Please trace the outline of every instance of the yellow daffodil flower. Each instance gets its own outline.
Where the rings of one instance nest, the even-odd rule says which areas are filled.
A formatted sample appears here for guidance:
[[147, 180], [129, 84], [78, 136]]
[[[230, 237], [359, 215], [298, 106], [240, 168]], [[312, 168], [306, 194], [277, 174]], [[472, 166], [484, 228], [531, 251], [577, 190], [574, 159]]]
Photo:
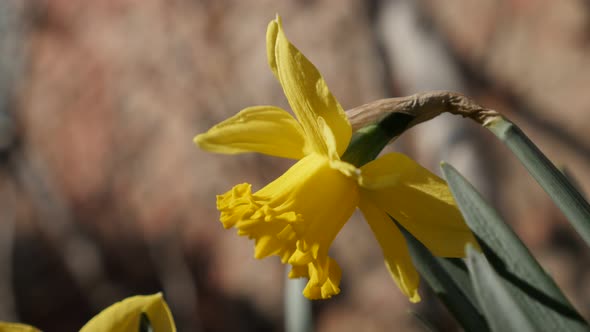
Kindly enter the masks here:
[[[125, 299], [110, 306], [93, 318], [86, 324], [82, 327], [81, 332], [135, 332], [140, 331], [140, 327], [141, 315], [144, 314], [148, 321], [153, 331], [162, 332], [176, 332], [175, 325], [170, 310], [165, 302], [161, 293], [143, 296], [135, 296]], [[0, 322], [0, 332], [34, 332], [41, 331], [36, 328], [28, 325], [16, 323]]]
[[323, 78], [311, 62], [290, 43], [283, 31], [279, 16], [269, 24], [267, 32], [267, 54], [271, 69], [282, 86], [296, 119], [285, 110], [272, 106], [260, 106], [247, 108], [195, 138], [195, 143], [204, 150], [228, 154], [254, 152], [299, 160], [278, 179], [253, 194], [250, 183], [239, 184], [225, 194], [217, 196], [217, 207], [221, 214], [220, 219], [225, 228], [235, 227], [239, 234], [255, 239], [255, 258], [276, 255], [292, 266], [290, 278], [305, 277], [309, 279], [303, 294], [310, 299], [326, 299], [340, 292], [341, 268], [328, 254], [330, 244], [358, 206], [361, 210], [382, 248], [387, 268], [400, 289], [413, 303], [420, 300], [418, 290], [419, 276], [412, 263], [404, 237], [389, 215], [393, 217], [436, 255], [447, 257], [463, 257], [465, 244], [476, 242], [466, 226], [445, 182], [404, 155], [396, 153], [387, 154], [359, 168], [340, 159], [349, 144], [352, 134], [351, 126], [342, 108], [329, 90]]

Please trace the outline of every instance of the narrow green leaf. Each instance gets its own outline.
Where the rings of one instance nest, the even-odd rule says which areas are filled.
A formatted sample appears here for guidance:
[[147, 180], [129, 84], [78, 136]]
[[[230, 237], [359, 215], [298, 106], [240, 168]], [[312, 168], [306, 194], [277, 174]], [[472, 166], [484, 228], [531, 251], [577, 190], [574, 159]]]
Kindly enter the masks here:
[[467, 253], [467, 265], [471, 274], [475, 293], [480, 304], [487, 318], [492, 331], [497, 332], [513, 331], [526, 332], [536, 332], [542, 330], [535, 325], [535, 319], [528, 316], [526, 311], [521, 308], [521, 303], [515, 299], [510, 291], [506, 287], [504, 283], [489, 264], [484, 255], [478, 252], [469, 244], [466, 249]]
[[[469, 278], [465, 278], [465, 282], [458, 285], [450, 274], [430, 252], [427, 248], [393, 218], [391, 217], [402, 232], [407, 242], [413, 262], [421, 276], [430, 286], [434, 292], [454, 316], [460, 325], [467, 331], [482, 332], [489, 331], [484, 318], [474, 301], [476, 297], [468, 298], [462, 288], [470, 285]], [[467, 271], [462, 271], [465, 275]]]
[[521, 129], [514, 124], [503, 118], [500, 117], [485, 126], [494, 133], [519, 159], [535, 179], [543, 188], [561, 210], [576, 230], [590, 247], [590, 205], [569, 181], [524, 133]]
[[512, 295], [529, 316], [537, 320], [542, 331], [590, 331], [587, 324], [571, 305], [551, 278], [542, 268], [508, 225], [503, 222], [496, 211], [485, 202], [481, 196], [469, 182], [451, 166], [443, 163], [441, 167], [444, 175], [451, 189], [453, 195], [468, 225], [477, 237], [484, 252], [497, 273], [505, 280]]
[[475, 301], [475, 297], [468, 270], [466, 265], [463, 259], [457, 258], [449, 258], [435, 257], [438, 262], [445, 270], [452, 279], [457, 286], [458, 284], [461, 290], [467, 298], [471, 300], [471, 301], [481, 314], [481, 309], [478, 308], [478, 303]]

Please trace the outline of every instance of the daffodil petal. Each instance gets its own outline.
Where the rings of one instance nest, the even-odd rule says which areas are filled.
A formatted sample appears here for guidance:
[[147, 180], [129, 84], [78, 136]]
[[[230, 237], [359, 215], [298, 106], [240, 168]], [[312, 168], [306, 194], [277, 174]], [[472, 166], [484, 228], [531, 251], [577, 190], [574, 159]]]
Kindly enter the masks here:
[[302, 159], [307, 153], [305, 138], [301, 125], [286, 111], [274, 106], [257, 106], [247, 108], [241, 111], [234, 116], [216, 125], [206, 132], [195, 137], [194, 141], [200, 148], [212, 152], [228, 154], [235, 154], [249, 152], [256, 152], [279, 157], [295, 159]]
[[41, 332], [41, 330], [29, 325], [19, 323], [5, 322], [0, 321], [0, 332]]
[[359, 182], [364, 189], [363, 194], [399, 222], [429, 249], [435, 255], [445, 257], [464, 257], [464, 250], [466, 243], [470, 243], [477, 247], [477, 243], [457, 207], [446, 182], [403, 154], [393, 153], [383, 156], [367, 164], [361, 168], [361, 178]]
[[117, 332], [138, 331], [140, 321], [141, 313], [145, 313], [149, 320], [154, 331], [167, 332], [175, 332], [176, 330], [172, 316], [168, 307], [164, 300], [161, 293], [144, 296], [135, 296], [125, 299], [110, 306], [89, 321], [80, 331], [83, 332], [100, 332], [104, 331]]
[[338, 155], [342, 155], [349, 143], [352, 133], [351, 126], [341, 106], [328, 89], [326, 82], [315, 67], [296, 47], [291, 44], [283, 32], [281, 21], [279, 17], [269, 23], [267, 34], [267, 54], [270, 67], [282, 86], [285, 94], [294, 112], [301, 123], [314, 151], [325, 155], [328, 153], [323, 132], [317, 121], [318, 117], [322, 117], [332, 132], [336, 140]]
[[410, 301], [415, 303], [420, 301], [420, 297], [418, 293], [419, 279], [419, 275], [414, 266], [412, 261], [404, 238], [402, 234], [395, 224], [384, 211], [378, 207], [366, 197], [363, 197], [363, 191], [361, 191], [361, 197], [359, 207], [377, 239], [383, 251], [386, 266], [392, 277], [402, 292], [408, 297]]
[[317, 119], [318, 128], [321, 130], [325, 145], [327, 150], [327, 154], [330, 160], [340, 160], [340, 155], [337, 150], [337, 142], [336, 138], [328, 125], [324, 119], [320, 115]]

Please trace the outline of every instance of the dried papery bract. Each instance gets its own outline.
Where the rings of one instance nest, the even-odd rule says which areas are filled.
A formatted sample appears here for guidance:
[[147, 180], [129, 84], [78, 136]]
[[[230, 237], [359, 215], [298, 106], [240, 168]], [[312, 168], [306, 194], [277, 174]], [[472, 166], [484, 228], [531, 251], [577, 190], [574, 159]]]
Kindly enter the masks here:
[[443, 113], [447, 112], [469, 118], [485, 126], [492, 121], [501, 116], [498, 112], [481, 106], [476, 103], [470, 98], [458, 93], [447, 91], [433, 91], [429, 92], [419, 93], [410, 96], [382, 99], [371, 102], [346, 111], [354, 131], [368, 125], [377, 123], [390, 116], [394, 113], [399, 113], [407, 115], [412, 118], [404, 130], [406, 130], [418, 124], [430, 120]]

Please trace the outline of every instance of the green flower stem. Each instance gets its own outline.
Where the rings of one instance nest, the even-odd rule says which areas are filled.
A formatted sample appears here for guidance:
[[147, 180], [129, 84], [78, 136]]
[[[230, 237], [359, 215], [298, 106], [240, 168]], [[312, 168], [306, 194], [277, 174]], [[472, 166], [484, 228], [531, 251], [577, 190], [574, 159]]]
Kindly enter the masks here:
[[313, 331], [313, 320], [311, 304], [312, 302], [303, 296], [302, 294], [307, 282], [305, 279], [291, 279], [287, 277], [291, 268], [289, 265], [285, 270], [284, 306], [285, 324], [285, 332], [309, 332]]
[[523, 132], [519, 127], [502, 117], [498, 117], [484, 125], [508, 146], [510, 150], [514, 153], [536, 180], [544, 189], [565, 215], [586, 243], [590, 246], [590, 205], [563, 174], [551, 162]]
[[364, 127], [355, 132], [347, 149], [340, 159], [354, 165], [360, 167], [375, 159], [384, 148], [395, 138], [405, 131], [408, 127], [409, 123], [414, 120], [414, 116], [402, 113], [391, 113], [378, 122]]

